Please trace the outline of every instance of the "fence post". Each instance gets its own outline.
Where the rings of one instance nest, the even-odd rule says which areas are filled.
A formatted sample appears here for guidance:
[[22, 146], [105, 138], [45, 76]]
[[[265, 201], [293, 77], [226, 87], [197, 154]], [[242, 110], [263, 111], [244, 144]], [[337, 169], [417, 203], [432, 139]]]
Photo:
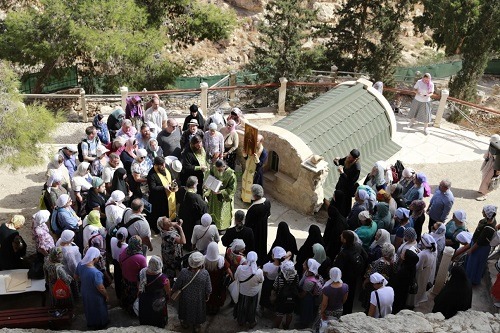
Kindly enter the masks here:
[[438, 108], [434, 122], [433, 126], [439, 128], [444, 112], [447, 103], [447, 99], [449, 95], [449, 91], [445, 89], [444, 88], [441, 92], [441, 96]]
[[287, 79], [284, 77], [280, 77], [282, 78], [279, 78], [280, 83], [278, 104], [278, 115], [285, 115], [286, 92], [287, 86]]
[[336, 83], [337, 78], [338, 74], [338, 67], [336, 65], [332, 65], [331, 68], [331, 75], [333, 83]]
[[205, 115], [206, 116], [208, 116], [208, 85], [206, 82], [202, 82], [201, 84], [200, 82], [201, 94], [201, 103], [200, 107]]
[[85, 91], [82, 87], [80, 90], [80, 107], [81, 105], [82, 116], [83, 122], [88, 122], [87, 108], [85, 95]]
[[[229, 75], [229, 86], [236, 86], [237, 82], [237, 72], [235, 71], [231, 71]], [[236, 91], [233, 89], [229, 91], [229, 105], [232, 107], [236, 106], [235, 105], [236, 95]]]
[[122, 86], [124, 87], [120, 87], [121, 99], [121, 106], [124, 111], [125, 111], [127, 102], [126, 101], [128, 94], [128, 87]]
[[445, 283], [447, 277], [448, 271], [451, 261], [451, 259], [454, 253], [454, 249], [452, 247], [446, 246], [443, 251], [442, 258], [440, 264], [438, 268], [438, 272], [436, 276], [434, 287], [432, 289], [432, 294], [437, 295], [442, 289]]

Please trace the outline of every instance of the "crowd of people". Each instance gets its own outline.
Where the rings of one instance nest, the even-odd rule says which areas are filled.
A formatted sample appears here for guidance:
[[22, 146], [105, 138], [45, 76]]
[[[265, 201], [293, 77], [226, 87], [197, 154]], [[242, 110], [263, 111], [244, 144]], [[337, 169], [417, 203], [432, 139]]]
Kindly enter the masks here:
[[[198, 332], [208, 315], [216, 315], [228, 301], [234, 308], [234, 317], [239, 325], [253, 328], [257, 322], [257, 309], [274, 318], [274, 327], [288, 329], [296, 315], [296, 327], [320, 330], [326, 322], [352, 312], [356, 295], [367, 316], [380, 318], [427, 301], [427, 292], [434, 283], [445, 246], [455, 248], [450, 280], [435, 300], [434, 311], [442, 312], [447, 318], [471, 307], [472, 285], [479, 284], [484, 272], [492, 238], [499, 228], [496, 222], [497, 206], [483, 206], [483, 218], [473, 234], [468, 231], [466, 212], [455, 208], [450, 180], [443, 179], [432, 194], [426, 175], [409, 168], [396, 172], [384, 161], [377, 161], [365, 179], [361, 178], [360, 152], [354, 148], [346, 157], [334, 159], [340, 176], [331, 200], [325, 200], [328, 216], [324, 233], [315, 225], [310, 226], [306, 240], [300, 248], [286, 221], [279, 222], [275, 241], [268, 249], [268, 219], [271, 214], [271, 203], [264, 195], [262, 174], [267, 155], [262, 136], [258, 137], [254, 156], [239, 155], [237, 129], [242, 129], [246, 121], [240, 110], [235, 108], [226, 120], [218, 113], [206, 120], [197, 106], [193, 104], [182, 128], [165, 111], [155, 95], [144, 109], [140, 96], [128, 98], [126, 110], [116, 109], [104, 124], [102, 115], [97, 115], [78, 146], [68, 145], [61, 149], [48, 166], [40, 211], [33, 215], [32, 232], [37, 255], [29, 270], [45, 277], [53, 307], [70, 307], [81, 298], [88, 327], [94, 329], [105, 328], [109, 322], [107, 303], [111, 283], [124, 311], [139, 317], [140, 324], [164, 327], [168, 322], [167, 301], [175, 301], [181, 326]], [[25, 268], [26, 244], [17, 231], [24, 223], [23, 216], [16, 216], [8, 223], [0, 226], [0, 269]], [[234, 169], [237, 162], [243, 167], [242, 201], [251, 203], [247, 212], [233, 210], [237, 181]], [[161, 255], [147, 259], [147, 252], [153, 250], [152, 233], [161, 237]], [[206, 185], [207, 178], [216, 178], [218, 186]], [[422, 198], [431, 196], [428, 208]], [[494, 177], [499, 171], [490, 162]], [[219, 254], [219, 242], [227, 249]]]

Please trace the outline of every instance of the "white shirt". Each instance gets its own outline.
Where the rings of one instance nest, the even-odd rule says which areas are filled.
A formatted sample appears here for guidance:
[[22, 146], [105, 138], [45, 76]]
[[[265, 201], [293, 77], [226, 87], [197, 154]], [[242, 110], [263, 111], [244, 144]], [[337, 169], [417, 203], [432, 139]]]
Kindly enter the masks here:
[[162, 128], [162, 122], [167, 120], [168, 119], [167, 114], [165, 109], [159, 106], [157, 110], [155, 110], [151, 107], [147, 110], [146, 111], [144, 117], [145, 122], [151, 122], [157, 126], [160, 132]]
[[273, 262], [269, 262], [263, 265], [263, 272], [267, 274], [266, 277], [269, 281], [270, 280], [274, 281], [278, 275], [280, 266], [276, 266]]
[[125, 207], [123, 204], [119, 205], [114, 204], [110, 204], [105, 207], [106, 219], [106, 224], [108, 232], [110, 231], [121, 221]]
[[[264, 278], [262, 269], [258, 269], [254, 276], [249, 280], [243, 283], [239, 283], [239, 293], [243, 295], [252, 297], [256, 295], [260, 292]], [[240, 276], [242, 272], [243, 266], [239, 265], [235, 273], [235, 279], [242, 281], [247, 280]], [[248, 278], [249, 275], [244, 275]]]
[[[370, 303], [375, 306], [375, 313], [374, 318], [383, 318], [388, 314], [392, 314], [392, 307], [394, 299], [394, 291], [392, 287], [385, 286], [375, 291], [371, 292]], [[379, 297], [380, 307], [380, 311], [377, 303], [377, 299], [375, 293], [377, 293]]]
[[112, 258], [117, 261], [119, 261], [119, 256], [128, 246], [128, 244], [124, 243], [120, 246], [122, 247], [120, 248], [116, 245], [118, 244], [118, 240], [116, 237], [112, 237], [110, 243]]
[[104, 183], [109, 183], [111, 182], [115, 171], [119, 168], [123, 168], [123, 162], [122, 164], [121, 160], [116, 168], [111, 167], [109, 164], [103, 169], [102, 178], [103, 182], [104, 180]]
[[415, 99], [420, 102], [430, 102], [431, 100], [430, 94], [431, 95], [432, 95], [434, 91], [434, 85], [431, 81], [429, 85], [429, 86], [420, 79], [421, 80], [418, 80], [414, 86], [414, 89], [418, 89], [416, 94]]

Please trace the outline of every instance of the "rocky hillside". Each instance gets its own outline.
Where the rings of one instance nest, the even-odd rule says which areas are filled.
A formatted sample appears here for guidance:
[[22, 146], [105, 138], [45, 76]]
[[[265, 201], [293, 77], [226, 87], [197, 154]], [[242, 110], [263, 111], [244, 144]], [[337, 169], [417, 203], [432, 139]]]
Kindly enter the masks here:
[[[193, 76], [215, 75], [242, 68], [251, 58], [253, 54], [252, 44], [258, 42], [258, 36], [257, 27], [263, 20], [265, 8], [268, 0], [198, 0], [205, 2], [213, 3], [218, 6], [234, 10], [238, 17], [238, 26], [234, 31], [229, 39], [217, 42], [203, 41], [187, 48], [174, 51], [170, 54], [173, 59], [191, 62], [198, 58], [202, 63], [188, 75]], [[405, 24], [402, 40], [404, 46], [402, 64], [413, 64], [422, 59], [429, 61], [436, 57], [436, 51], [424, 45], [424, 40], [430, 38], [429, 34], [415, 35], [412, 24], [409, 22]], [[316, 9], [318, 22], [335, 24], [337, 20], [335, 11], [342, 6], [343, 0], [305, 0], [311, 8]], [[310, 47], [321, 42], [320, 40], [305, 41], [304, 47]], [[417, 5], [411, 15], [418, 15], [422, 12], [422, 8]]]

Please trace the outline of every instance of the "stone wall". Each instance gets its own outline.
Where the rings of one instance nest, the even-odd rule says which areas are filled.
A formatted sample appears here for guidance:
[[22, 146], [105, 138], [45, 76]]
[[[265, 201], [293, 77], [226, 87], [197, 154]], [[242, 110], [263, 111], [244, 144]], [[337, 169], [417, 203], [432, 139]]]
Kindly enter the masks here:
[[[295, 210], [307, 214], [312, 214], [318, 211], [323, 202], [324, 195], [322, 186], [328, 174], [328, 169], [324, 168], [315, 172], [302, 166], [302, 163], [313, 155], [311, 149], [298, 137], [292, 133], [284, 129], [273, 126], [265, 126], [258, 129], [260, 134], [264, 135], [264, 145], [270, 154], [265, 169], [265, 179], [264, 184], [265, 192], [271, 194], [274, 198], [291, 207]], [[279, 161], [278, 172], [270, 170], [271, 158], [272, 151], [279, 156]], [[241, 132], [240, 138], [240, 142], [243, 142], [243, 136]]]

